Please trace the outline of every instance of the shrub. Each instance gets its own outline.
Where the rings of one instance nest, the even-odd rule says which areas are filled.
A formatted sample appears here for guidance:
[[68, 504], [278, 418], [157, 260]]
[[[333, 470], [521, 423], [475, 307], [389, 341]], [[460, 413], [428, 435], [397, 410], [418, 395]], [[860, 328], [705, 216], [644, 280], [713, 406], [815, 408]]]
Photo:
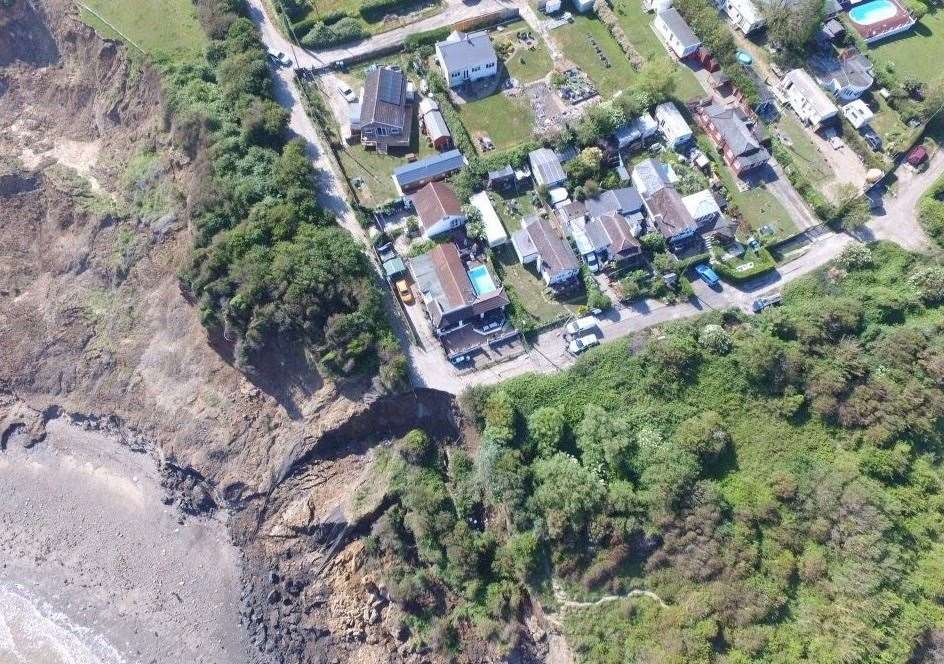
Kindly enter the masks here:
[[699, 344], [704, 348], [714, 353], [721, 355], [725, 354], [730, 351], [732, 344], [732, 340], [730, 336], [720, 325], [714, 324], [710, 324], [703, 327], [699, 334]]
[[909, 278], [909, 282], [917, 288], [923, 300], [928, 304], [941, 304], [944, 300], [944, 267], [933, 265], [928, 265], [920, 268]]
[[305, 37], [301, 39], [302, 45], [311, 48], [326, 48], [358, 40], [369, 36], [369, 32], [364, 27], [359, 20], [351, 17], [345, 17], [329, 26], [322, 22], [315, 23]]
[[869, 267], [873, 265], [873, 258], [871, 249], [867, 246], [857, 242], [853, 242], [845, 247], [838, 258], [838, 263], [843, 267], [849, 270], [859, 269]]
[[404, 50], [408, 51], [412, 51], [424, 46], [432, 45], [447, 38], [451, 31], [449, 27], [435, 29], [411, 34], [404, 39], [403, 46]]

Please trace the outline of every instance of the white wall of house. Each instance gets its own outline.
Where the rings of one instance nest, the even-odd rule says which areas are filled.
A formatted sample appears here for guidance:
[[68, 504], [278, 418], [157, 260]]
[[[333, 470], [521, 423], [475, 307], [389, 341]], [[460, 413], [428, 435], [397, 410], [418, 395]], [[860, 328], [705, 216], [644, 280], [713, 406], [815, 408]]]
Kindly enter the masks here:
[[653, 22], [653, 27], [678, 58], [682, 59], [694, 53], [698, 49], [698, 44], [686, 46], [680, 41], [658, 13]]
[[428, 240], [464, 225], [466, 221], [465, 215], [450, 215], [442, 218], [429, 228], [424, 231], [423, 236]]
[[492, 58], [485, 60], [474, 62], [465, 62], [460, 66], [450, 70], [447, 66], [447, 62], [443, 55], [438, 43], [436, 47], [438, 61], [444, 73], [447, 83], [451, 87], [457, 87], [469, 82], [496, 75], [498, 71], [497, 58]]

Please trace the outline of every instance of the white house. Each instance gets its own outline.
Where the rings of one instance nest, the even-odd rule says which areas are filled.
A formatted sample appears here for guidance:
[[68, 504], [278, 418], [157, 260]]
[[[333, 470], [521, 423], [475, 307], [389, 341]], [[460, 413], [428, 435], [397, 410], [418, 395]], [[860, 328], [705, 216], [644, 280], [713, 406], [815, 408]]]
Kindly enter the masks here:
[[466, 83], [498, 74], [498, 59], [490, 38], [485, 31], [470, 33], [455, 31], [446, 40], [437, 43], [435, 47], [437, 59], [449, 87], [457, 87]]
[[673, 102], [665, 102], [656, 106], [654, 113], [657, 124], [666, 141], [667, 146], [675, 149], [691, 140], [693, 136], [693, 132]]
[[660, 12], [673, 6], [672, 0], [643, 0], [643, 6], [646, 12]]
[[693, 54], [701, 44], [701, 42], [684, 19], [674, 7], [657, 12], [652, 25], [655, 32], [679, 59], [683, 59]]
[[843, 114], [849, 121], [855, 129], [859, 129], [869, 123], [875, 115], [862, 99], [857, 99], [842, 107]]
[[586, 13], [594, 9], [595, 0], [571, 0], [574, 8], [578, 13]]
[[814, 130], [818, 129], [838, 115], [838, 109], [810, 75], [805, 70], [797, 68], [788, 72], [779, 83], [777, 88], [784, 100], [794, 111], [802, 121], [810, 125]]
[[702, 226], [711, 222], [718, 218], [721, 213], [720, 207], [710, 190], [706, 189], [681, 198], [683, 204], [698, 226]]
[[483, 191], [475, 194], [470, 197], [469, 202], [480, 212], [486, 236], [486, 240], [489, 247], [493, 248], [508, 242], [509, 237], [487, 193]]
[[763, 15], [752, 0], [724, 0], [723, 8], [733, 25], [740, 30], [746, 35], [759, 29], [766, 25], [766, 21]]
[[424, 237], [428, 239], [441, 235], [466, 223], [466, 217], [454, 192], [448, 185], [440, 182], [430, 182], [411, 196]]

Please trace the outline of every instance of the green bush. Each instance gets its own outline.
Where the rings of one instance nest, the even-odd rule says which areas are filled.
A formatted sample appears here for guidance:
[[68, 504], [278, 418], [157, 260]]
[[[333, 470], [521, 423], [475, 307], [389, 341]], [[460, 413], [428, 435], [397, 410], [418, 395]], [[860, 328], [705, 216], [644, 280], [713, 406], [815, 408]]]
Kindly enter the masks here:
[[409, 34], [404, 40], [403, 45], [404, 50], [408, 51], [412, 51], [424, 46], [433, 45], [438, 42], [445, 40], [449, 35], [451, 31], [449, 27], [441, 28]]
[[323, 22], [316, 22], [307, 34], [300, 41], [303, 46], [316, 49], [326, 48], [359, 40], [368, 37], [369, 33], [359, 20], [351, 17], [344, 17], [332, 25], [327, 25]]

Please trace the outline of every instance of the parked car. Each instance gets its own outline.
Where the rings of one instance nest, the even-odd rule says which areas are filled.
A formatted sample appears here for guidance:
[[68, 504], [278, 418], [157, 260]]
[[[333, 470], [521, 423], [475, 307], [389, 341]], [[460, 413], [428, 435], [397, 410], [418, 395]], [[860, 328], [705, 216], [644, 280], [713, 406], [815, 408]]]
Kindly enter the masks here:
[[758, 313], [771, 306], [779, 305], [782, 301], [782, 295], [779, 291], [756, 298], [752, 303], [751, 308], [754, 313]]
[[575, 355], [579, 354], [600, 343], [599, 337], [593, 333], [588, 333], [572, 340], [569, 342], [568, 347], [569, 352]]
[[337, 89], [339, 93], [347, 102], [352, 103], [356, 102], [358, 99], [357, 95], [354, 92], [348, 85], [342, 82], [338, 82]]
[[450, 362], [455, 366], [459, 366], [466, 363], [470, 361], [472, 356], [469, 354], [462, 354], [450, 358]]
[[709, 286], [713, 288], [720, 284], [720, 279], [715, 271], [707, 264], [698, 264], [694, 269], [698, 276]]
[[402, 279], [397, 281], [395, 285], [397, 292], [403, 303], [409, 305], [414, 303], [414, 299], [412, 291], [406, 279]]
[[882, 141], [879, 135], [874, 130], [869, 127], [865, 127], [862, 132], [862, 135], [873, 151], [880, 151], [882, 147]]
[[594, 316], [590, 315], [576, 319], [568, 323], [565, 328], [565, 332], [569, 335], [573, 336], [599, 327], [599, 320]]
[[291, 65], [290, 59], [282, 52], [273, 50], [268, 53], [270, 59], [276, 64], [280, 66], [287, 67]]

